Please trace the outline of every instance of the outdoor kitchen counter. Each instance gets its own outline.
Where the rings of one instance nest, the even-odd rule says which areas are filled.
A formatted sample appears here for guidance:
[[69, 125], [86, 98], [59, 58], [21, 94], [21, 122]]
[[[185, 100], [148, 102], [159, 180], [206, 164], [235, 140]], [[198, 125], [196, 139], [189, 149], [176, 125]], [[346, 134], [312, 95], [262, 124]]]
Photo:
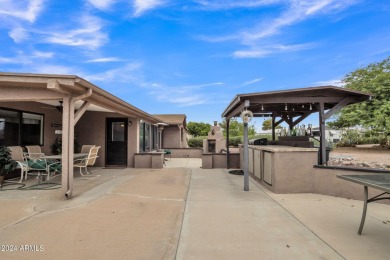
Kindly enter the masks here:
[[[286, 146], [274, 145], [249, 145], [249, 160], [248, 171], [256, 180], [275, 193], [299, 193], [310, 192], [312, 189], [313, 165], [317, 164], [318, 158], [318, 148], [307, 148]], [[242, 155], [242, 147], [240, 147], [240, 155]]]
[[318, 148], [312, 148], [294, 147], [290, 146], [272, 145], [249, 145], [248, 147], [251, 149], [257, 150], [261, 150], [271, 152], [318, 152]]

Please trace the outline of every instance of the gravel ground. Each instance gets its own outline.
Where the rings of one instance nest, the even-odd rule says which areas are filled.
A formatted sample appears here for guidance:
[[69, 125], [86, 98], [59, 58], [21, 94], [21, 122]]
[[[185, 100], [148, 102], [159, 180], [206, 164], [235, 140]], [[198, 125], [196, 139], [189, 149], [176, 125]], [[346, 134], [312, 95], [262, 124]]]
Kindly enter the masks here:
[[330, 157], [353, 157], [356, 161], [367, 162], [373, 162], [377, 163], [390, 164], [390, 149], [386, 149], [377, 147], [372, 145], [361, 145], [356, 147], [338, 147], [334, 149], [330, 152]]

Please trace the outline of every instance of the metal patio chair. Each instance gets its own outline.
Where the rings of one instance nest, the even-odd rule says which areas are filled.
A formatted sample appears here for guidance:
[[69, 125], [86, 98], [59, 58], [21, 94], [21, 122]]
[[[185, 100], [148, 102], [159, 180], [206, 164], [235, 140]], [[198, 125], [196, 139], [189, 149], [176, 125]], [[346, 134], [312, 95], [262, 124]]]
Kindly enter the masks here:
[[80, 154], [81, 153], [89, 154], [91, 148], [95, 147], [95, 145], [83, 145], [81, 149], [81, 150]]
[[[100, 146], [95, 146], [91, 148], [90, 149], [87, 157], [75, 160], [74, 167], [79, 168], [80, 170], [80, 175], [83, 176], [86, 174], [92, 174], [92, 173], [88, 168], [88, 166], [92, 166], [95, 164], [96, 160], [98, 157], [98, 152], [100, 148]], [[83, 167], [85, 170], [85, 174], [83, 174], [82, 169]]]
[[[51, 171], [53, 171], [53, 175], [52, 176], [57, 173], [61, 173], [61, 162], [53, 160], [47, 160], [44, 153], [41, 152], [41, 147], [39, 146], [26, 146], [27, 151], [26, 156], [26, 158], [28, 166], [28, 171], [26, 175], [26, 179], [27, 178], [27, 174], [35, 175], [39, 178], [46, 176], [46, 180], [48, 180], [49, 179], [51, 175]], [[37, 174], [34, 172], [38, 172]]]
[[9, 146], [8, 148], [10, 149], [11, 153], [11, 159], [15, 161], [18, 165], [17, 168], [21, 170], [20, 181], [18, 182], [23, 182], [23, 178], [27, 178], [27, 173], [29, 168], [24, 155], [22, 147], [18, 146]]

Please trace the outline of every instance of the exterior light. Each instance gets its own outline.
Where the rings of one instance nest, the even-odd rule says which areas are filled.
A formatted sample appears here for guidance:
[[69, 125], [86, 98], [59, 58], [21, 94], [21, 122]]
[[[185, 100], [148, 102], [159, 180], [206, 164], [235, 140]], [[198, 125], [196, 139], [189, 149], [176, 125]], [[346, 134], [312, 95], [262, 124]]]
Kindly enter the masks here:
[[253, 117], [253, 113], [252, 112], [248, 110], [244, 110], [241, 114], [241, 117], [244, 123], [246, 123], [246, 124], [250, 122]]
[[310, 110], [312, 110], [312, 104], [310, 102]]
[[262, 103], [261, 108], [261, 110], [264, 110], [264, 107]]
[[285, 109], [287, 112], [287, 104], [285, 102]]
[[304, 108], [304, 104], [302, 104], [302, 108]]

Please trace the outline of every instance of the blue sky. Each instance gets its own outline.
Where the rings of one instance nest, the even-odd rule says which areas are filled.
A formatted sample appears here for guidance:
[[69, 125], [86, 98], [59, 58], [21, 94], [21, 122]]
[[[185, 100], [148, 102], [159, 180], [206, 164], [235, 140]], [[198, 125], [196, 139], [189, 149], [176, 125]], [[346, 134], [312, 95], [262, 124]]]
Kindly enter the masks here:
[[[337, 86], [344, 75], [360, 67], [382, 60], [390, 55], [390, 1], [365, 0], [195, 0], [74, 0], [70, 1], [28, 0], [0, 0], [0, 71], [57, 74], [74, 74], [84, 78], [126, 101], [152, 114], [169, 113], [185, 113], [189, 121], [210, 122], [221, 119], [221, 114], [236, 94], [276, 90], [332, 84]], [[263, 119], [256, 119], [258, 127]]]

